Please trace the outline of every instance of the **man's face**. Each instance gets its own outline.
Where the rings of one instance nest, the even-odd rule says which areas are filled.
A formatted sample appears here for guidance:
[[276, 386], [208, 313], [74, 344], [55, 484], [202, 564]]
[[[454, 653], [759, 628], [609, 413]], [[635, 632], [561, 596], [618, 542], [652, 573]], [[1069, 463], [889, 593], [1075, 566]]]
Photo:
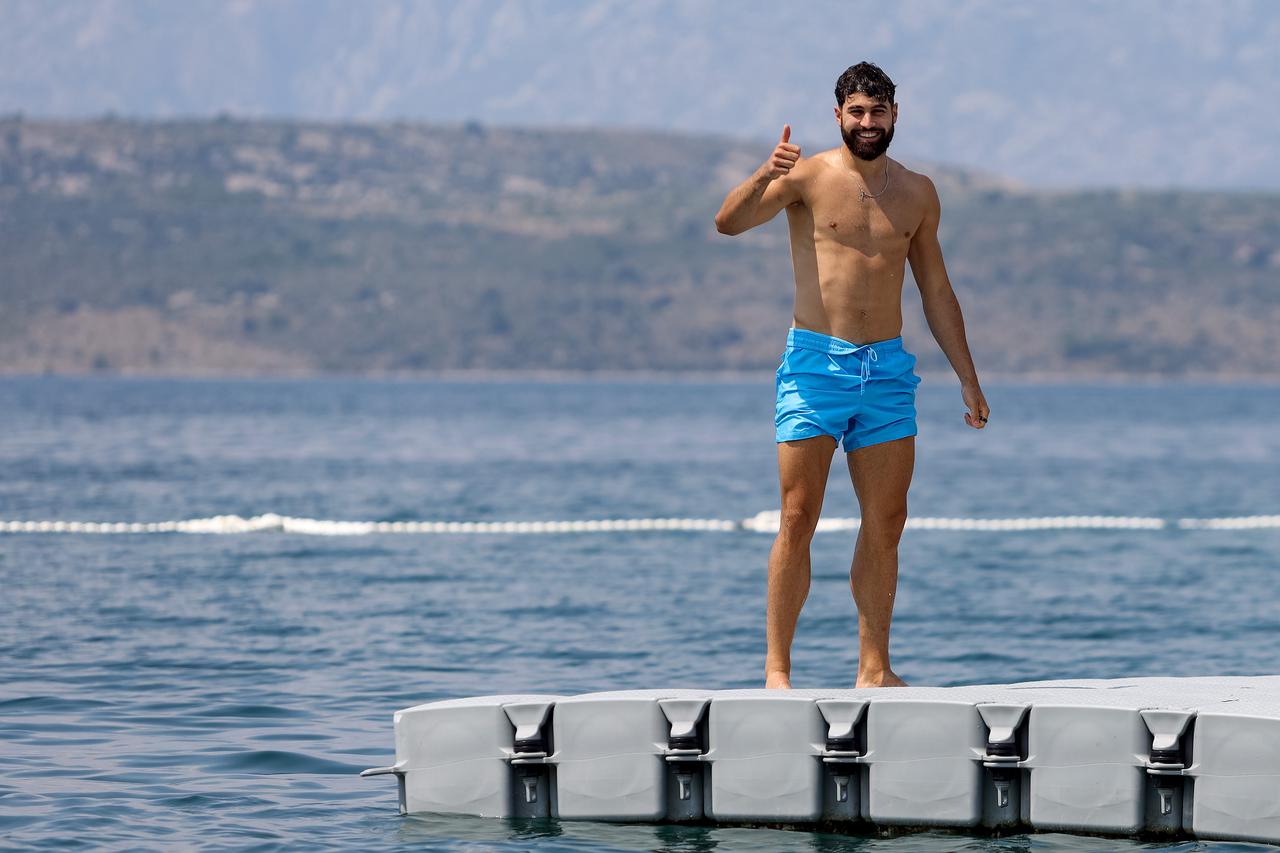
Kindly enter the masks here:
[[836, 108], [836, 115], [845, 144], [853, 155], [867, 161], [873, 160], [885, 153], [893, 138], [897, 114], [896, 104], [891, 106], [861, 93], [855, 93], [848, 96], [843, 107]]

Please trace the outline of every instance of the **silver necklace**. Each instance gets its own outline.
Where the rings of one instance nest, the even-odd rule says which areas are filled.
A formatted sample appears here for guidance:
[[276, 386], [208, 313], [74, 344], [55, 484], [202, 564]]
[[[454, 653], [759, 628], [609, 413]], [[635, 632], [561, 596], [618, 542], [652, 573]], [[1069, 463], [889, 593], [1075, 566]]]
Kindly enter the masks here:
[[877, 199], [887, 191], [889, 184], [889, 167], [886, 163], [886, 173], [884, 186], [879, 193], [872, 194], [867, 192], [865, 188], [860, 188], [860, 201], [864, 202], [868, 199]]

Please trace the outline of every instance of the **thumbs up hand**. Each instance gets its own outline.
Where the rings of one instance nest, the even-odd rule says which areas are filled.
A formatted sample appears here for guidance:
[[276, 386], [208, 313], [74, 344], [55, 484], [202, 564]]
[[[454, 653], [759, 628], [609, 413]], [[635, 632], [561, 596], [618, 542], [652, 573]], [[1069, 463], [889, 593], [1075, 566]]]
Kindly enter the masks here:
[[789, 173], [800, 157], [801, 147], [789, 142], [791, 129], [790, 125], [786, 124], [783, 128], [780, 140], [770, 157], [762, 167], [763, 173], [771, 180], [781, 177]]

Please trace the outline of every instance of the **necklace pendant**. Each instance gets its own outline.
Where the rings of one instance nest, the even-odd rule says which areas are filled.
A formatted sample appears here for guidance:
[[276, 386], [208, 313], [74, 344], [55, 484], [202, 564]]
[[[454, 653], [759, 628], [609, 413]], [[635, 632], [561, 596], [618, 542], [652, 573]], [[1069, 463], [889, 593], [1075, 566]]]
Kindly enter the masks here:
[[865, 190], [859, 190], [860, 197], [860, 201], [864, 202], [870, 197]]

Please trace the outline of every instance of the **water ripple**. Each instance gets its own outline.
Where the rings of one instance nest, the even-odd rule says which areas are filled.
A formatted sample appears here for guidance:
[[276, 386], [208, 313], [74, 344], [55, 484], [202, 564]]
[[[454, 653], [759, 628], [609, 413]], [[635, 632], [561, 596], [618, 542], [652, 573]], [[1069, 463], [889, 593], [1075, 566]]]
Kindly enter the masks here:
[[[392, 711], [434, 699], [499, 692], [580, 692], [677, 684], [713, 688], [757, 686], [763, 651], [764, 570], [772, 538], [659, 532], [641, 534], [317, 539], [276, 532], [259, 537], [0, 536], [0, 835], [14, 848], [69, 846], [114, 849], [384, 849], [408, 845], [450, 850], [925, 851], [1261, 850], [1255, 845], [1135, 842], [1047, 833], [992, 839], [942, 832], [850, 836], [771, 828], [644, 826], [397, 816], [394, 784], [355, 775], [392, 759]], [[489, 519], [608, 517], [749, 517], [778, 501], [768, 396], [752, 385], [511, 384], [474, 388], [463, 383], [0, 381], [0, 436], [1, 518], [205, 518], [269, 507], [298, 518]], [[1059, 678], [1260, 673], [1273, 670], [1279, 531], [1170, 530], [906, 533], [901, 546], [894, 638], [895, 668], [912, 683], [948, 685]], [[1280, 389], [987, 389], [1009, 415], [982, 442], [953, 425], [951, 392], [924, 386], [912, 512], [927, 516], [1140, 515], [1172, 519], [1264, 512], [1280, 475], [1280, 436], [1268, 412], [1280, 411]], [[854, 535], [815, 538], [811, 589], [792, 652], [798, 686], [849, 684], [856, 669], [855, 615], [847, 581]], [[837, 467], [828, 487], [828, 513], [853, 515], [852, 488]], [[1182, 426], [1180, 411], [1207, 405], [1214, 421]], [[694, 420], [664, 418], [673, 401]], [[594, 412], [590, 429], [564, 412]], [[980, 482], [980, 496], [955, 484]]]

